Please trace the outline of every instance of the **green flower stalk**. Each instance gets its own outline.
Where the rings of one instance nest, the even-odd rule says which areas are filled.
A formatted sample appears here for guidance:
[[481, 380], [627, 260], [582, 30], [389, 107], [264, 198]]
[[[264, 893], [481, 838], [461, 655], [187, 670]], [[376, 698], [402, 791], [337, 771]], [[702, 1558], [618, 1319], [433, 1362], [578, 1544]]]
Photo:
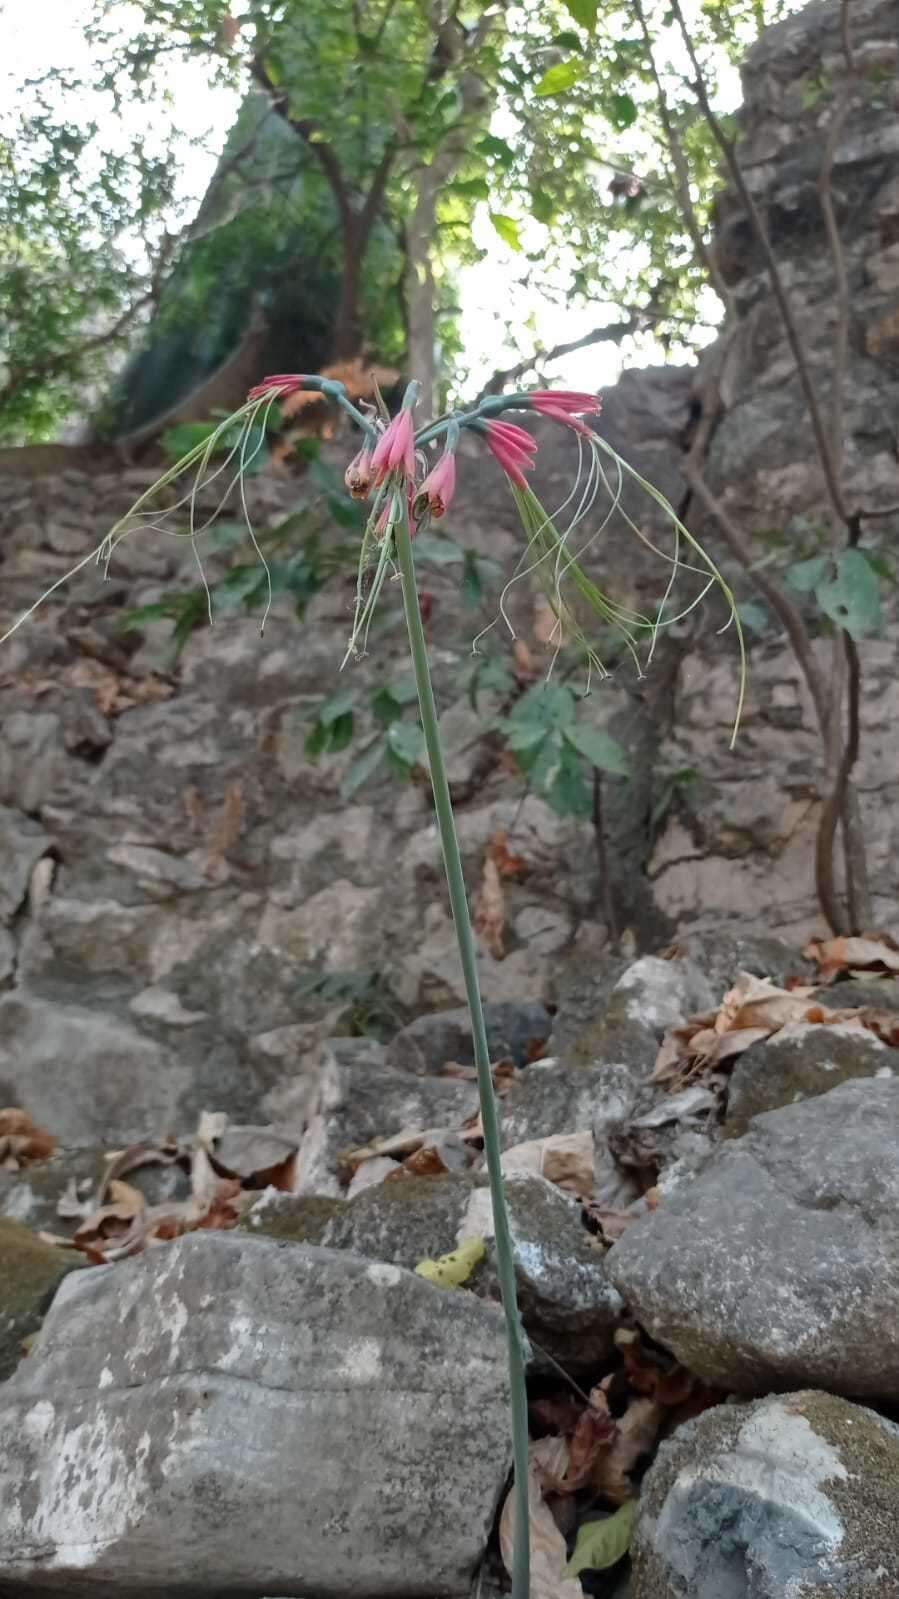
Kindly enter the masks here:
[[[251, 390], [246, 404], [165, 474], [72, 572], [94, 559], [107, 568], [119, 541], [142, 527], [160, 527], [152, 502], [155, 492], [193, 470], [194, 484], [165, 514], [187, 507], [188, 536], [202, 576], [197, 541], [235, 488], [239, 492], [249, 534], [263, 567], [268, 570], [251, 526], [244, 493], [244, 475], [261, 446], [272, 407], [287, 395], [304, 389], [325, 394], [344, 411], [361, 434], [361, 445], [346, 471], [347, 490], [370, 507], [360, 547], [354, 618], [343, 662], [365, 653], [373, 616], [387, 580], [399, 576], [422, 727], [472, 1033], [493, 1214], [497, 1265], [507, 1332], [514, 1470], [513, 1599], [529, 1599], [528, 1434], [525, 1379], [526, 1343], [518, 1312], [514, 1260], [503, 1187], [500, 1133], [477, 968], [477, 958], [432, 685], [414, 562], [415, 532], [449, 511], [457, 486], [457, 449], [463, 430], [483, 442], [505, 474], [524, 535], [524, 552], [500, 599], [498, 620], [512, 630], [505, 603], [512, 585], [529, 577], [540, 583], [556, 619], [557, 652], [565, 632], [580, 646], [589, 674], [607, 675], [598, 647], [577, 618], [566, 596], [620, 634], [639, 672], [650, 662], [659, 630], [683, 617], [715, 585], [724, 596], [737, 632], [742, 682], [733, 735], [738, 725], [745, 681], [745, 648], [733, 596], [717, 567], [654, 487], [641, 478], [583, 418], [600, 414], [600, 400], [591, 394], [541, 390], [486, 398], [475, 409], [442, 417], [415, 432], [413, 417], [418, 385], [409, 384], [399, 413], [390, 420], [384, 408], [366, 415], [351, 404], [341, 383], [308, 374], [277, 374]], [[646, 616], [614, 601], [584, 569], [582, 559], [617, 511], [638, 539], [668, 565], [668, 579], [654, 616]], [[508, 412], [537, 414], [569, 431], [577, 447], [577, 468], [566, 500], [550, 515], [527, 481], [539, 453], [534, 435], [502, 417]], [[637, 482], [669, 521], [674, 536], [671, 552], [652, 544], [621, 504], [625, 476]], [[670, 602], [675, 578], [684, 572], [701, 580], [687, 605], [672, 614]], [[199, 491], [218, 481], [222, 490], [217, 509], [201, 526], [195, 517]], [[601, 495], [607, 509], [577, 549], [575, 543]], [[41, 603], [40, 599], [3, 635], [8, 638]], [[443, 442], [436, 462], [425, 453], [432, 442]], [[213, 601], [206, 587], [210, 621]]]

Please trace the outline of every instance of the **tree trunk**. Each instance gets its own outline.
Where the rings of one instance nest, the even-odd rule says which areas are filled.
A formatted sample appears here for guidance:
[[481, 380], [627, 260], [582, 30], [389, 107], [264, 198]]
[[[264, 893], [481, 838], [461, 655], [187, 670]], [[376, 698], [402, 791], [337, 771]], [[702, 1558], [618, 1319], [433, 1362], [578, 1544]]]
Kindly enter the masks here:
[[405, 286], [408, 326], [409, 375], [421, 383], [420, 416], [435, 415], [437, 397], [436, 312], [432, 254], [436, 230], [436, 210], [441, 190], [450, 181], [463, 160], [470, 143], [473, 122], [486, 110], [487, 98], [482, 80], [476, 73], [469, 71], [462, 76], [459, 85], [462, 107], [461, 117], [451, 130], [430, 164], [420, 170], [414, 211], [406, 233], [407, 264]]
[[338, 303], [336, 311], [331, 357], [332, 362], [349, 361], [361, 353], [363, 338], [361, 307], [361, 272], [363, 259], [368, 240], [363, 235], [358, 223], [354, 226], [345, 226], [343, 236], [343, 258]]
[[441, 186], [445, 179], [439, 156], [434, 162], [421, 170], [414, 209], [406, 234], [406, 301], [408, 336], [408, 371], [420, 384], [420, 414], [424, 417], [435, 416], [437, 375], [434, 275], [431, 255], [436, 225], [436, 207]]

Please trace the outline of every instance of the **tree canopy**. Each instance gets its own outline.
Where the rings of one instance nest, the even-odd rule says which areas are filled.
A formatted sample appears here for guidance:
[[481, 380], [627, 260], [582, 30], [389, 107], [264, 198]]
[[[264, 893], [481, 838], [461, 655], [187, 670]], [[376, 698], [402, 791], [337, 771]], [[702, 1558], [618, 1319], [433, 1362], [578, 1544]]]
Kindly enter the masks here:
[[[458, 338], [459, 274], [491, 248], [474, 242], [473, 222], [481, 213], [531, 299], [597, 310], [591, 336], [684, 351], [707, 338], [718, 313], [695, 232], [706, 232], [718, 180], [712, 144], [663, 0], [530, 0], [487, 6], [454, 0], [144, 0], [126, 16], [111, 0], [85, 0], [91, 69], [51, 70], [28, 82], [0, 125], [0, 436], [11, 441], [47, 438], [69, 413], [85, 412], [117, 353], [147, 341], [156, 351], [146, 407], [172, 392], [166, 365], [184, 365], [186, 345], [173, 331], [188, 328], [191, 369], [202, 375], [233, 347], [254, 303], [290, 330], [291, 355], [317, 363], [365, 352], [393, 362], [434, 363], [432, 386], [441, 391], [467, 381]], [[186, 145], [169, 85], [172, 62], [199, 61], [209, 84], [228, 84], [244, 96], [235, 125], [214, 131], [222, 153], [210, 190], [194, 213], [174, 203]], [[695, 48], [715, 78], [763, 26], [796, 6], [796, 0], [707, 0], [690, 8]], [[497, 345], [516, 350], [521, 375], [535, 368], [535, 334], [526, 323], [497, 329]], [[135, 108], [145, 107], [144, 131], [128, 136]], [[693, 202], [694, 231], [684, 223], [683, 186]]]

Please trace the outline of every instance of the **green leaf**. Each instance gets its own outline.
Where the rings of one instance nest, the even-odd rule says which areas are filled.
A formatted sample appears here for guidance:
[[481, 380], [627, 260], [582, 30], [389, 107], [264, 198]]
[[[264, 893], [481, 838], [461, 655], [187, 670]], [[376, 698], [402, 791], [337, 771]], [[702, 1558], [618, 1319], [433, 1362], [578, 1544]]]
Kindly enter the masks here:
[[439, 566], [457, 564], [465, 559], [465, 553], [455, 541], [445, 536], [424, 532], [415, 535], [414, 548], [416, 559]]
[[515, 753], [519, 754], [532, 749], [539, 745], [547, 735], [547, 727], [544, 723], [523, 721], [517, 722], [506, 718], [501, 725], [507, 736], [508, 747]]
[[620, 776], [628, 776], [630, 770], [625, 752], [621, 745], [610, 735], [592, 728], [580, 726], [576, 723], [564, 728], [564, 736], [573, 747], [597, 769]]
[[545, 225], [551, 224], [555, 215], [555, 206], [551, 196], [544, 190], [531, 191], [531, 210], [535, 220]]
[[501, 568], [490, 558], [481, 556], [474, 550], [469, 548], [464, 551], [464, 566], [462, 582], [462, 595], [464, 605], [470, 609], [476, 609], [483, 601], [486, 585], [489, 580], [501, 575]]
[[759, 635], [764, 633], [770, 624], [769, 614], [765, 606], [755, 601], [749, 601], [741, 604], [737, 607], [739, 617], [745, 629], [751, 633]]
[[514, 686], [514, 677], [502, 660], [496, 657], [489, 657], [477, 665], [471, 673], [468, 688], [468, 697], [472, 710], [477, 713], [479, 696], [482, 692], [491, 692], [503, 695], [508, 695]]
[[609, 118], [617, 130], [622, 131], [630, 127], [636, 122], [638, 115], [638, 107], [631, 96], [623, 92], [614, 94], [610, 97], [607, 106]]
[[506, 141], [492, 134], [487, 134], [475, 146], [477, 153], [487, 156], [491, 156], [495, 159], [504, 167], [509, 168], [515, 161], [515, 152]]
[[355, 698], [355, 691], [351, 689], [345, 689], [337, 692], [325, 701], [320, 710], [318, 720], [326, 727], [352, 709]]
[[850, 548], [842, 553], [837, 562], [837, 575], [833, 580], [821, 583], [816, 587], [816, 597], [824, 613], [857, 640], [880, 632], [883, 623], [879, 578], [862, 551]]
[[387, 741], [389, 752], [404, 768], [411, 769], [422, 761], [425, 751], [424, 735], [420, 725], [416, 722], [405, 721], [392, 723], [387, 732]]
[[[563, 816], [573, 816], [587, 819], [592, 815], [593, 803], [592, 786], [587, 785], [581, 763], [568, 744], [560, 744], [559, 758], [550, 780], [543, 785], [546, 800], [556, 813]], [[537, 784], [539, 777], [533, 777], [533, 781]]]
[[523, 248], [518, 226], [514, 218], [504, 214], [490, 211], [490, 219], [498, 236], [509, 248], [516, 252], [520, 252]]
[[312, 759], [315, 759], [327, 749], [329, 741], [329, 730], [317, 719], [306, 738], [304, 745], [305, 754]]
[[564, 92], [574, 86], [585, 74], [586, 68], [583, 62], [572, 59], [552, 65], [544, 74], [538, 82], [533, 91], [535, 95], [542, 98], [556, 95]]
[[513, 723], [538, 721], [547, 729], [562, 728], [573, 722], [576, 714], [576, 702], [570, 689], [561, 683], [550, 682], [535, 684], [524, 694], [509, 717]]
[[789, 586], [799, 593], [812, 593], [823, 579], [828, 568], [828, 557], [819, 556], [795, 563], [785, 569], [785, 579]]
[[414, 672], [409, 670], [392, 679], [387, 686], [387, 691], [396, 703], [403, 706], [413, 703], [417, 698], [417, 687]]
[[582, 27], [591, 30], [595, 27], [598, 9], [598, 0], [564, 0], [565, 7], [574, 20]]
[[387, 754], [387, 740], [378, 736], [352, 764], [346, 774], [341, 787], [342, 798], [349, 798], [371, 777]]
[[565, 1576], [575, 1577], [585, 1570], [606, 1570], [624, 1557], [630, 1546], [636, 1509], [636, 1501], [627, 1502], [606, 1519], [585, 1522], [579, 1529], [573, 1553], [565, 1568]]
[[457, 179], [451, 184], [446, 186], [445, 193], [456, 194], [466, 198], [479, 200], [488, 198], [490, 192], [489, 185], [483, 177], [474, 177], [467, 179]]
[[160, 442], [165, 453], [176, 461], [210, 437], [218, 424], [214, 422], [201, 422], [197, 421], [178, 424], [163, 433]]
[[551, 42], [552, 47], [556, 49], [576, 52], [581, 51], [584, 47], [581, 37], [572, 30], [564, 30], [553, 35]]

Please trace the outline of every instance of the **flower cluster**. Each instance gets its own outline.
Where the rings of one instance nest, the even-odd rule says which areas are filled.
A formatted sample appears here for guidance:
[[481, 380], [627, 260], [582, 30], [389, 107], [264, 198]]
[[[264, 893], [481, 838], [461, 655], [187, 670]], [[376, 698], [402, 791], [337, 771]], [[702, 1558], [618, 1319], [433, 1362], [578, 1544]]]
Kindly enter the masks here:
[[[475, 410], [423, 429], [417, 436], [413, 420], [415, 385], [411, 385], [400, 411], [389, 421], [376, 424], [356, 416], [365, 428], [365, 442], [346, 469], [345, 483], [353, 499], [366, 500], [373, 490], [404, 487], [413, 522], [427, 515], [437, 520], [447, 512], [457, 488], [456, 451], [462, 427], [481, 437], [513, 486], [527, 488], [525, 473], [533, 467], [538, 447], [536, 439], [522, 427], [498, 418], [503, 410], [533, 411], [591, 438], [593, 432], [581, 417], [600, 413], [602, 403], [596, 395], [575, 391], [538, 390], [506, 397], [492, 397]], [[274, 401], [305, 388], [324, 388], [323, 380], [303, 374], [273, 374], [250, 391], [250, 402]], [[419, 463], [426, 461], [421, 447], [443, 432], [445, 449], [436, 463], [419, 478]], [[376, 527], [380, 533], [390, 524], [390, 511], [380, 496], [377, 504]]]

